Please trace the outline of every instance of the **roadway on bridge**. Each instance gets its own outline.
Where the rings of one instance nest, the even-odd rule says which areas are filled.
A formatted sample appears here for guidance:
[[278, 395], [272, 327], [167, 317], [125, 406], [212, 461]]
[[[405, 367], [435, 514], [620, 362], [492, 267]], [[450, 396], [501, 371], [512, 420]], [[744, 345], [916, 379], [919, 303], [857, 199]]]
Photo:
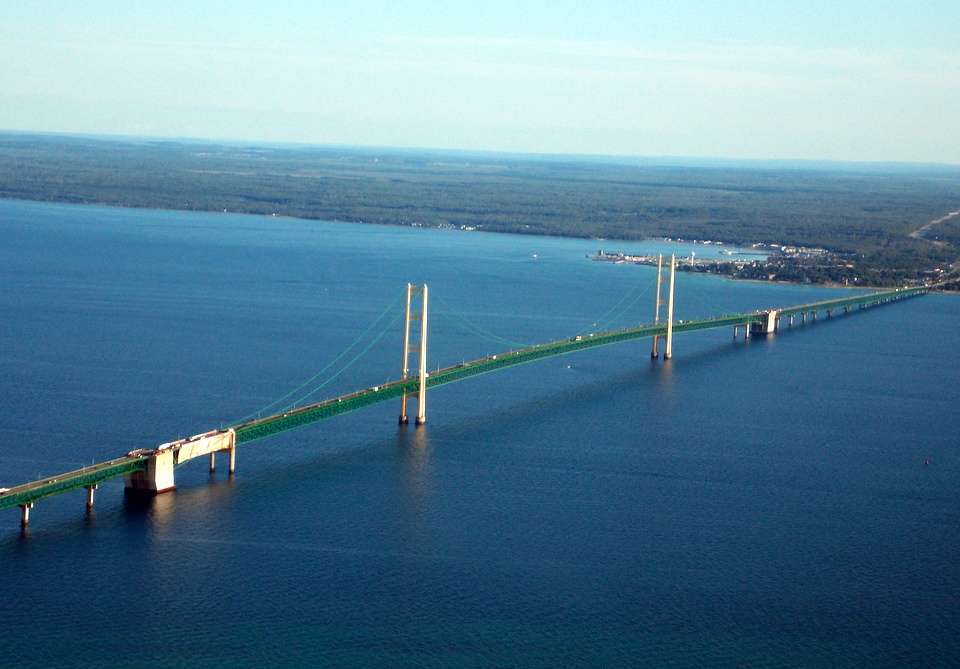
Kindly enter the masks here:
[[[431, 388], [546, 358], [642, 338], [667, 335], [667, 324], [634, 327], [582, 335], [516, 349], [443, 368], [431, 373], [426, 380], [427, 387]], [[332, 417], [417, 391], [420, 383], [418, 376], [402, 380], [397, 380], [233, 425], [219, 431], [236, 430], [236, 444], [248, 443]], [[149, 455], [133, 455], [120, 457], [77, 470], [20, 485], [0, 493], [0, 509], [26, 505], [47, 497], [79, 488], [94, 486], [106, 480], [146, 469]], [[724, 315], [711, 318], [677, 322], [673, 324], [673, 334], [726, 327], [764, 323], [771, 311], [784, 316], [879, 305], [927, 293], [930, 287], [922, 286], [852, 296], [787, 307], [781, 309]]]

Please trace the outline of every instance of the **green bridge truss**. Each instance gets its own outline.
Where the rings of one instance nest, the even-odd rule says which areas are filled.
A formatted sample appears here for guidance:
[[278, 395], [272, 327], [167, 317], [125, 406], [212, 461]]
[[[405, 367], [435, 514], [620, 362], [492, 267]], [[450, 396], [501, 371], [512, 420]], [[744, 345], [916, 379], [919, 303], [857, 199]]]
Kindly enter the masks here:
[[[666, 325], [645, 325], [637, 327], [579, 336], [509, 351], [437, 370], [427, 377], [427, 387], [432, 388], [541, 359], [652, 336], [666, 334]], [[248, 443], [381, 402], [400, 397], [404, 393], [416, 393], [419, 387], [419, 378], [394, 381], [258, 419], [231, 426], [236, 432], [237, 444]], [[79, 488], [89, 487], [111, 478], [146, 469], [148, 456], [124, 457], [19, 486], [0, 494], [0, 509], [28, 504], [43, 498]], [[926, 286], [873, 293], [798, 305], [776, 310], [778, 317], [856, 307], [870, 307], [923, 294], [929, 290]], [[673, 327], [674, 334], [732, 326], [766, 323], [768, 311], [757, 311], [675, 323]]]
[[109, 479], [138, 471], [146, 471], [148, 458], [144, 456], [138, 457], [123, 457], [44, 479], [13, 488], [0, 495], [0, 509], [29, 504], [44, 498], [76, 489], [94, 486]]

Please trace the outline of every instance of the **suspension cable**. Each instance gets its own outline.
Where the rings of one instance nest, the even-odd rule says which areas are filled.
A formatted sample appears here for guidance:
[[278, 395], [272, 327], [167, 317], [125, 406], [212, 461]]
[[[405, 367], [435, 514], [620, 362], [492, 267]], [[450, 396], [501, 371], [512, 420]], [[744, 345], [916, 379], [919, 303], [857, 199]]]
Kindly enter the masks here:
[[593, 320], [587, 327], [595, 327], [605, 320], [613, 312], [620, 307], [635, 290], [639, 290], [639, 284], [632, 289], [625, 292], [617, 302], [599, 317]]
[[[638, 283], [633, 289], [629, 290], [609, 309], [601, 316], [593, 321], [593, 327], [599, 327], [603, 322], [612, 323], [621, 317], [644, 295], [650, 290], [651, 284], [645, 285]], [[627, 302], [625, 306], [623, 302]]]
[[445, 309], [439, 314], [451, 316], [458, 320], [463, 327], [474, 334], [497, 343], [506, 345], [512, 348], [522, 348], [528, 344], [515, 341], [502, 337], [491, 332], [474, 323], [454, 310], [443, 300], [437, 296], [430, 296], [439, 302], [441, 307]]
[[650, 291], [652, 285], [648, 284], [637, 293], [630, 302], [626, 305], [613, 317], [608, 319], [608, 323], [612, 326], [617, 321], [630, 311], [638, 301]]
[[402, 315], [398, 314], [378, 333], [376, 337], [369, 342], [362, 350], [335, 373], [303, 395], [288, 405], [286, 409], [294, 408], [302, 403], [317, 391], [323, 388], [337, 378], [370, 351], [372, 347], [382, 339], [401, 319]]
[[253, 417], [258, 416], [267, 411], [279, 408], [282, 403], [290, 397], [318, 379], [323, 374], [331, 368], [359, 344], [390, 311], [395, 308], [401, 298], [397, 296], [387, 307], [345, 348], [334, 358], [321, 369], [309, 378], [282, 396], [272, 401], [260, 408], [235, 421], [237, 423], [243, 422]]

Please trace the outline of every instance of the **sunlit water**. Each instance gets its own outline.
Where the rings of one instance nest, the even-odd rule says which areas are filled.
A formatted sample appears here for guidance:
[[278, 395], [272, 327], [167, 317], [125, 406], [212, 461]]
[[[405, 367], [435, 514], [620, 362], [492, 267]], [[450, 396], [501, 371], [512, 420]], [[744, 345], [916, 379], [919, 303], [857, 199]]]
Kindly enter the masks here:
[[[678, 336], [672, 363], [651, 362], [647, 340], [534, 363], [430, 391], [427, 427], [397, 427], [395, 402], [385, 404], [240, 448], [237, 477], [210, 476], [201, 460], [177, 469], [178, 490], [144, 506], [124, 501], [121, 481], [102, 486], [89, 518], [79, 491], [38, 503], [28, 535], [20, 536], [17, 510], [0, 511], [0, 655], [9, 667], [102, 666], [229, 667], [298, 666], [945, 666], [960, 660], [960, 462], [958, 447], [960, 300], [932, 295], [743, 343], [725, 330]], [[299, 385], [353, 343], [345, 363], [384, 333], [352, 367], [316, 392], [316, 399], [396, 378], [401, 358], [400, 298], [407, 280], [431, 284], [430, 365], [446, 364], [527, 343], [652, 320], [653, 269], [587, 260], [601, 242], [323, 223], [230, 215], [124, 210], [8, 202], [0, 204], [0, 485], [8, 486], [240, 419]], [[844, 292], [819, 288], [746, 283], [679, 273], [677, 318], [812, 301]], [[692, 247], [602, 242], [612, 249], [689, 253]], [[336, 366], [290, 398], [299, 398], [333, 374]]]

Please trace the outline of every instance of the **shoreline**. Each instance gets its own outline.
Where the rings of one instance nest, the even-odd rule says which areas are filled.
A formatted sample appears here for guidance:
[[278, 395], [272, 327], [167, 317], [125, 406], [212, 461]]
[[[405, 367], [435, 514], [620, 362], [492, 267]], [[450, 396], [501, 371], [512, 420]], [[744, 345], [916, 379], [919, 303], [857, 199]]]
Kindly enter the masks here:
[[[705, 245], [698, 241], [681, 241], [664, 237], [626, 238], [546, 234], [534, 232], [485, 230], [481, 228], [464, 229], [452, 226], [447, 227], [417, 224], [389, 223], [332, 219], [311, 218], [275, 213], [255, 213], [229, 210], [160, 208], [134, 205], [122, 205], [92, 201], [81, 202], [57, 199], [30, 199], [0, 196], [0, 200], [30, 204], [42, 204], [102, 207], [111, 209], [185, 213], [227, 214], [270, 219], [283, 219], [291, 221], [316, 222], [339, 224], [367, 225], [434, 230], [444, 230], [457, 232], [551, 238], [566, 240], [592, 240], [603, 242], [639, 243], [654, 241], [676, 244]], [[888, 289], [894, 286], [862, 285], [854, 286], [832, 282], [804, 282], [774, 279], [770, 280], [738, 277], [721, 273], [697, 272], [726, 280], [813, 287], [878, 290]], [[745, 248], [749, 247], [734, 242], [723, 240], [713, 240], [713, 245], [731, 248]], [[943, 290], [937, 292], [960, 294], [960, 288], [955, 291]], [[757, 243], [770, 245], [774, 242], [762, 241]]]

